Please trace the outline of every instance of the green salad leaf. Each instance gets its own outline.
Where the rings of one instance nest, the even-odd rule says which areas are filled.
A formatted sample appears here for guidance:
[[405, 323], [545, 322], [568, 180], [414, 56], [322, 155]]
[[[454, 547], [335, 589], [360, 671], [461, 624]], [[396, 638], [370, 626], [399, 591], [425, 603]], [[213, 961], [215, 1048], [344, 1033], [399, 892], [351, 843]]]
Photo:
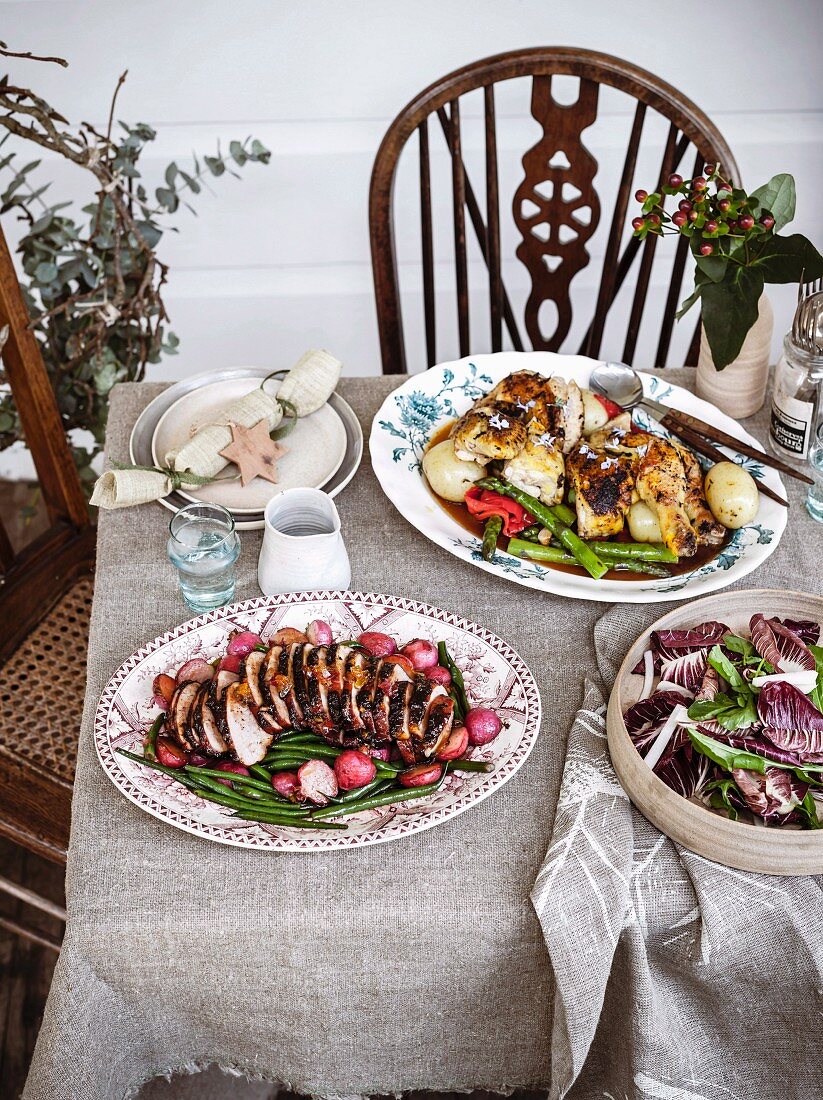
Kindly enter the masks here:
[[723, 693], [719, 693], [712, 699], [692, 703], [687, 712], [690, 719], [703, 722], [708, 719], [714, 719], [731, 731], [749, 727], [758, 721], [758, 717], [754, 698], [751, 693], [747, 694], [740, 692], [733, 699]]
[[823, 647], [811, 644], [807, 647], [815, 658], [817, 673], [817, 678], [816, 685], [810, 696], [811, 700], [820, 712], [823, 713]]

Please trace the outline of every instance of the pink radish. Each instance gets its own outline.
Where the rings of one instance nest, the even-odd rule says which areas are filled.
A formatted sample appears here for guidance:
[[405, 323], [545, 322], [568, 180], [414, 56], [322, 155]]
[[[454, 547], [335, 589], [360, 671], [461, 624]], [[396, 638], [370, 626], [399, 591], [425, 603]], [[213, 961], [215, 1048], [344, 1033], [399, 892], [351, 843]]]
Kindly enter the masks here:
[[488, 708], [473, 708], [466, 714], [465, 725], [468, 731], [469, 741], [471, 745], [483, 745], [489, 743], [497, 737], [502, 727], [501, 720], [495, 712]]
[[211, 665], [202, 658], [196, 658], [187, 662], [178, 670], [177, 677], [178, 684], [189, 681], [204, 682], [211, 679], [214, 671]]
[[440, 779], [442, 772], [441, 764], [436, 763], [422, 763], [398, 774], [398, 780], [401, 786], [411, 788], [428, 785]]
[[371, 757], [357, 750], [345, 750], [336, 757], [334, 764], [334, 771], [340, 790], [349, 791], [365, 786], [375, 778], [377, 770]]
[[262, 639], [257, 634], [247, 631], [243, 631], [235, 634], [230, 638], [227, 648], [227, 654], [232, 656], [236, 655], [241, 657], [245, 656], [250, 652], [258, 645], [263, 645]]
[[318, 805], [326, 805], [329, 798], [338, 795], [338, 783], [335, 773], [328, 764], [320, 760], [310, 760], [302, 765], [298, 771], [301, 795]]
[[169, 703], [164, 696], [159, 694], [155, 694], [152, 698], [153, 703], [163, 711], [167, 711]]
[[155, 696], [160, 696], [165, 699], [166, 703], [170, 702], [177, 685], [175, 678], [166, 674], [159, 674], [154, 680], [152, 689]]
[[456, 726], [452, 731], [445, 743], [437, 754], [437, 760], [447, 761], [457, 759], [463, 756], [467, 750], [469, 743], [469, 733], [465, 726]]
[[390, 750], [387, 746], [383, 748], [371, 748], [367, 750], [369, 755], [374, 759], [388, 762], [390, 758]]
[[[222, 761], [216, 765], [216, 769], [222, 771], [229, 773], [246, 776], [250, 775], [248, 768], [238, 762], [230, 761]], [[233, 784], [228, 780], [215, 780], [233, 790]]]
[[272, 776], [272, 786], [277, 793], [291, 801], [299, 801], [301, 796], [300, 785], [297, 772], [293, 771], [275, 772]]
[[174, 768], [179, 768], [185, 766], [188, 761], [187, 755], [180, 747], [164, 737], [158, 737], [156, 744], [156, 753], [158, 761], [165, 767]]
[[437, 648], [431, 643], [421, 639], [415, 639], [401, 647], [401, 653], [412, 661], [415, 671], [427, 671], [438, 665], [439, 658]]
[[227, 654], [222, 657], [218, 665], [218, 671], [227, 671], [235, 674], [239, 674], [241, 663], [243, 659], [239, 654]]
[[193, 766], [200, 767], [208, 766], [212, 764], [213, 760], [203, 754], [196, 752], [191, 752], [188, 759], [188, 763]]
[[438, 664], [432, 668], [428, 668], [425, 673], [427, 677], [446, 688], [450, 687], [452, 680], [452, 676], [448, 669]]
[[372, 655], [378, 657], [387, 657], [393, 655], [397, 649], [396, 642], [388, 635], [384, 633], [371, 631], [361, 633], [356, 640]]
[[316, 646], [332, 644], [333, 636], [331, 626], [326, 622], [318, 619], [310, 622], [306, 630], [306, 634], [310, 643]]

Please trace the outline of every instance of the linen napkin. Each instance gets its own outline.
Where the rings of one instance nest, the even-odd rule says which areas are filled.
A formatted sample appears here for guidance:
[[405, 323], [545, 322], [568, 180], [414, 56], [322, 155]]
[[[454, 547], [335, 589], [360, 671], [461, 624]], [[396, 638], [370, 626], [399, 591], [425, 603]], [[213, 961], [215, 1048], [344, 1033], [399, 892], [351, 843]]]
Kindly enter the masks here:
[[602, 683], [586, 681], [583, 704], [571, 729], [551, 844], [531, 894], [548, 948], [556, 980], [549, 1097], [652, 1097], [668, 1100], [747, 1100], [773, 1095], [778, 1084], [782, 1097], [823, 1095], [823, 1066], [818, 1043], [823, 956], [821, 879], [810, 877], [785, 878], [736, 871], [693, 854], [665, 837], [632, 806], [613, 771], [606, 742], [605, 705], [618, 668], [630, 644], [649, 623], [649, 609], [612, 608], [595, 626], [595, 646]]

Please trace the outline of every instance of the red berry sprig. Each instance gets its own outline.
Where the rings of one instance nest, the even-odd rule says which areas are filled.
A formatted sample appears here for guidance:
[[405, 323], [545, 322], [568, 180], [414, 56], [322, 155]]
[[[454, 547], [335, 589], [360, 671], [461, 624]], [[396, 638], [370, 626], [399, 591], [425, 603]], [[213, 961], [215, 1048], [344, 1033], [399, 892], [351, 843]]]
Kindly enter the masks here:
[[[692, 239], [692, 250], [697, 255], [707, 257], [719, 252], [728, 255], [738, 248], [747, 250], [749, 241], [770, 235], [776, 222], [770, 211], [758, 209], [759, 204], [723, 176], [718, 165], [706, 163], [703, 174], [687, 180], [677, 173], [671, 173], [658, 192], [637, 191], [634, 196], [642, 208], [641, 214], [632, 220], [633, 234], [642, 240], [649, 234], [661, 235], [668, 232], [680, 233]], [[664, 207], [667, 196], [683, 196], [671, 214]]]

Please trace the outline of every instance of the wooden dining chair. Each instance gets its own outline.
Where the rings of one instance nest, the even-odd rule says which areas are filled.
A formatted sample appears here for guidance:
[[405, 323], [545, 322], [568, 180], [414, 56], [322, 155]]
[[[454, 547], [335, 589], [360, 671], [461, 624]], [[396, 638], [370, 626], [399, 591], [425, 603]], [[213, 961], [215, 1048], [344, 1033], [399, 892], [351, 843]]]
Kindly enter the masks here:
[[[71, 793], [86, 680], [87, 643], [95, 549], [95, 533], [48, 375], [28, 317], [6, 240], [0, 229], [0, 334], [3, 382], [10, 390], [36, 470], [49, 528], [16, 553], [6, 525], [0, 521], [0, 753], [0, 834], [37, 856], [65, 864], [69, 833]], [[22, 909], [32, 906], [52, 918], [62, 916], [62, 909], [33, 891], [0, 875], [0, 891], [15, 898], [20, 921], [0, 914], [0, 926], [55, 947], [56, 941], [44, 939], [23, 921]]]
[[[593, 313], [575, 351], [599, 358], [609, 312], [623, 286], [634, 289], [623, 341], [610, 338], [608, 357], [633, 362], [659, 238], [650, 234], [643, 243], [631, 236], [629, 202], [638, 185], [650, 189], [655, 179], [633, 182], [640, 152], [645, 154], [644, 129], [654, 115], [669, 123], [656, 152], [658, 186], [677, 170], [685, 177], [700, 175], [705, 162], [720, 163], [731, 178], [739, 182], [737, 167], [724, 138], [698, 107], [669, 84], [637, 66], [605, 54], [564, 47], [543, 47], [501, 54], [470, 64], [434, 82], [408, 103], [391, 124], [379, 148], [372, 171], [369, 208], [371, 248], [383, 373], [407, 371], [392, 198], [400, 155], [415, 134], [418, 146], [423, 307], [427, 366], [437, 362], [437, 333], [432, 171], [435, 136], [430, 132], [439, 125], [450, 158], [458, 341], [461, 357], [481, 349], [471, 335], [467, 221], [475, 235], [487, 272], [491, 351], [502, 351], [504, 328], [513, 349], [561, 350], [572, 324], [571, 282], [590, 261], [587, 247], [606, 211], [595, 184], [599, 165], [587, 147], [584, 131], [596, 122], [603, 86], [617, 90], [633, 105], [627, 148], [611, 217]], [[495, 88], [522, 77], [531, 80], [531, 115], [543, 132], [523, 155], [520, 181], [513, 198], [513, 220], [520, 240], [515, 253], [526, 269], [530, 288], [524, 311], [525, 336], [521, 332], [502, 274], [499, 175]], [[461, 97], [483, 89], [484, 194], [470, 178], [466, 165]], [[666, 365], [688, 252], [688, 239], [678, 237], [653, 366]], [[557, 101], [552, 82], [559, 77], [579, 78], [579, 96], [571, 106]], [[557, 320], [548, 332], [539, 315], [545, 302], [555, 303]], [[697, 329], [686, 361], [697, 361]], [[609, 128], [614, 134], [620, 120], [609, 118]]]

